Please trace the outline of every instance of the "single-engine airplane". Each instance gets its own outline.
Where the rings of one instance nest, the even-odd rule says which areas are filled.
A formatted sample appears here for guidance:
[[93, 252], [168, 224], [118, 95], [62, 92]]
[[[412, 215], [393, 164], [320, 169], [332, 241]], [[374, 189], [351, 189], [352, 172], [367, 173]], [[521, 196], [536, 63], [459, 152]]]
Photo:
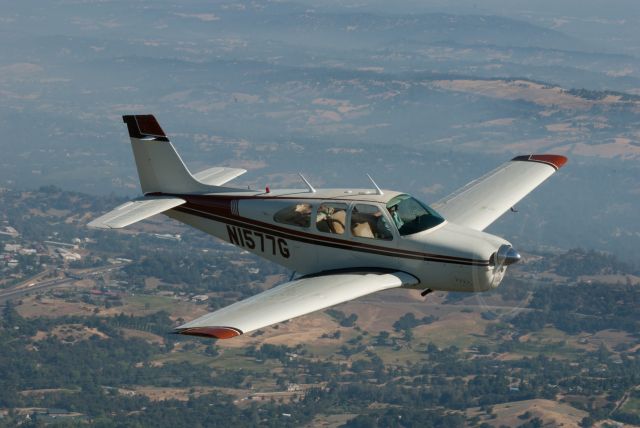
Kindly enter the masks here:
[[244, 169], [213, 167], [192, 176], [153, 115], [126, 115], [123, 119], [128, 128], [143, 196], [126, 203], [90, 222], [88, 226], [99, 228], [121, 228], [160, 213], [199, 229], [296, 272], [300, 277], [196, 319], [176, 328], [176, 333], [222, 339], [230, 338], [379, 291], [394, 288], [420, 289], [423, 295], [435, 290], [476, 292], [488, 290], [499, 286], [508, 266], [520, 260], [520, 255], [507, 240], [482, 231], [567, 162], [566, 156], [547, 154], [518, 156], [430, 206], [405, 193], [380, 189], [370, 176], [373, 189], [316, 189], [301, 175], [305, 188], [257, 191], [223, 186], [229, 181], [245, 173]]

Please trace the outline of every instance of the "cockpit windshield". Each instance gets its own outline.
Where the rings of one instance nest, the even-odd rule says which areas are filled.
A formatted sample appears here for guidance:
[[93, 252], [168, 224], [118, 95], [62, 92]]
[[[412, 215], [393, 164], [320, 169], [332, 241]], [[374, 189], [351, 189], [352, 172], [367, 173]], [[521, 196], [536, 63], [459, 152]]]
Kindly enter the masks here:
[[387, 208], [395, 225], [398, 228], [400, 235], [411, 235], [429, 229], [442, 223], [444, 220], [439, 214], [425, 204], [407, 194], [403, 194], [395, 197], [387, 203]]

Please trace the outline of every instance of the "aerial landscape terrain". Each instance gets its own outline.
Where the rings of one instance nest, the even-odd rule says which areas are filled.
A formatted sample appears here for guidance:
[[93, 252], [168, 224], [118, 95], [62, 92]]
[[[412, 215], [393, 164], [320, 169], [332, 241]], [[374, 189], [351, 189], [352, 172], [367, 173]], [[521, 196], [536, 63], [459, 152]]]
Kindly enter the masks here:
[[[239, 2], [75, 0], [43, 2], [2, 2], [0, 29], [0, 426], [207, 426], [444, 427], [640, 426], [640, 94], [640, 5], [632, 1], [552, 1], [419, 2], [291, 1]], [[567, 155], [569, 163], [487, 230], [514, 243], [524, 260], [510, 268], [499, 289], [477, 294], [389, 290], [224, 341], [170, 334], [176, 326], [290, 279], [292, 272], [160, 215], [117, 232], [87, 229], [88, 222], [141, 192], [122, 114], [155, 114], [192, 172], [219, 165], [249, 170], [232, 184], [245, 188], [302, 187], [299, 171], [316, 187], [367, 187], [369, 173], [382, 188], [406, 191], [430, 204], [515, 156], [534, 152]]]

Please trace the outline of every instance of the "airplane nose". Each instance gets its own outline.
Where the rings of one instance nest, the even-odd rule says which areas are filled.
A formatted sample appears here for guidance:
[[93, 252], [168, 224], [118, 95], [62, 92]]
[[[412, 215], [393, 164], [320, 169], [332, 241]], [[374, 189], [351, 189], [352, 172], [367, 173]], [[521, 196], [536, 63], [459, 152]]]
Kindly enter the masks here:
[[492, 255], [491, 259], [493, 263], [492, 264], [497, 267], [506, 266], [519, 262], [521, 260], [521, 256], [512, 246], [504, 244], [500, 246], [497, 252]]
[[521, 260], [521, 256], [514, 248], [510, 247], [507, 252], [504, 259], [504, 265], [510, 265], [518, 262]]

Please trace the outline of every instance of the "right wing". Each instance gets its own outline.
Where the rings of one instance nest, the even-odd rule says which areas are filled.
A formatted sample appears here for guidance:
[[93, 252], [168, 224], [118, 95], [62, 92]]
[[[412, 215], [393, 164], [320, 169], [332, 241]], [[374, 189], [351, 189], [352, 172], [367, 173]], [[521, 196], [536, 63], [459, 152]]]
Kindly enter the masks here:
[[95, 219], [88, 224], [89, 227], [106, 229], [117, 228], [122, 228], [139, 221], [168, 210], [177, 206], [184, 204], [186, 200], [175, 197], [153, 197], [145, 196], [125, 203], [117, 207], [111, 211]]
[[417, 279], [405, 272], [381, 273], [365, 273], [337, 273], [306, 277], [279, 285], [271, 289], [201, 317], [176, 328], [175, 333], [221, 339], [230, 338], [322, 309], [382, 290], [417, 284]]
[[482, 231], [539, 185], [567, 162], [566, 156], [544, 154], [519, 156], [504, 164], [482, 177], [473, 181], [450, 195], [431, 205], [437, 211], [448, 221]]

